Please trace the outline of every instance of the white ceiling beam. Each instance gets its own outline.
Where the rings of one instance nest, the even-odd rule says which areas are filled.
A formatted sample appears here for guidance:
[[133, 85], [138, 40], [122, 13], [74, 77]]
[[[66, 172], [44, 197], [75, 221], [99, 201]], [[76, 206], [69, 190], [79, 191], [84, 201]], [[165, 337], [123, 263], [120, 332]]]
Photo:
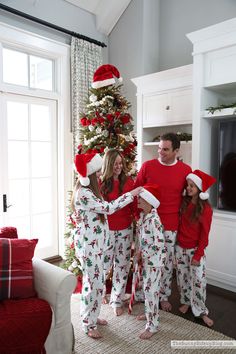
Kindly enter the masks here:
[[109, 35], [112, 30], [127, 7], [131, 1], [132, 0], [100, 0], [96, 8], [96, 26], [98, 31], [106, 35]]

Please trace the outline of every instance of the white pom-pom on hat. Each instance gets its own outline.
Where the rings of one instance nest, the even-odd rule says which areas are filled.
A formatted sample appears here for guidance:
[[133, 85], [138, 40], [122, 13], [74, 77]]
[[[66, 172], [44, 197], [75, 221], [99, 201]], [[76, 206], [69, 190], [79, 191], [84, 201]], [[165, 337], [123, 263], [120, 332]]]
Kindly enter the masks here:
[[217, 180], [213, 177], [200, 170], [196, 170], [191, 173], [187, 175], [186, 180], [189, 179], [193, 181], [199, 189], [201, 191], [199, 195], [200, 199], [205, 200], [209, 199], [209, 195], [207, 191], [216, 181]]
[[117, 68], [114, 66], [110, 64], [104, 64], [97, 69], [94, 74], [93, 79], [92, 87], [96, 89], [114, 84], [116, 83], [116, 79], [118, 82], [122, 82], [123, 80], [121, 76], [120, 78], [120, 74]]
[[207, 200], [209, 197], [209, 193], [205, 192], [206, 193], [202, 192], [199, 194], [200, 199], [205, 200]]

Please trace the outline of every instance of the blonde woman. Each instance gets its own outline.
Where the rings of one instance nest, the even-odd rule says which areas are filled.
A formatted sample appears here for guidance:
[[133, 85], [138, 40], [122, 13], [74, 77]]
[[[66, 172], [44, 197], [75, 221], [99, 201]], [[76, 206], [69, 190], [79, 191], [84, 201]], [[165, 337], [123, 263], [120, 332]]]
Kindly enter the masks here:
[[[113, 265], [112, 289], [111, 294], [110, 303], [114, 310], [115, 315], [120, 316], [123, 312], [123, 298], [124, 298], [130, 265], [131, 246], [133, 235], [133, 221], [134, 203], [130, 203], [130, 204], [110, 215], [108, 215], [108, 221], [110, 233], [110, 244], [106, 253], [104, 267], [105, 265], [106, 276]], [[134, 183], [131, 177], [127, 176], [127, 170], [125, 162], [120, 152], [114, 149], [111, 149], [105, 154], [101, 180], [101, 193], [106, 201], [110, 202], [133, 189]], [[106, 297], [103, 301], [106, 302]]]

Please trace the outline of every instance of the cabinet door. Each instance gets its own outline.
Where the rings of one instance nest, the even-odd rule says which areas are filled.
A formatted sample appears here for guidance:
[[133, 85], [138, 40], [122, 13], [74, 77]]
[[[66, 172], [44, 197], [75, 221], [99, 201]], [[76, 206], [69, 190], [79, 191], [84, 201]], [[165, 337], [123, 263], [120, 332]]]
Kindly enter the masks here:
[[168, 125], [188, 124], [192, 122], [192, 90], [190, 89], [183, 89], [185, 90], [180, 90], [174, 91], [169, 93], [169, 108]]
[[143, 103], [143, 127], [148, 127], [163, 126], [167, 124], [168, 114], [169, 105], [168, 104], [168, 96], [167, 92], [162, 94], [157, 94], [150, 96], [144, 96]]

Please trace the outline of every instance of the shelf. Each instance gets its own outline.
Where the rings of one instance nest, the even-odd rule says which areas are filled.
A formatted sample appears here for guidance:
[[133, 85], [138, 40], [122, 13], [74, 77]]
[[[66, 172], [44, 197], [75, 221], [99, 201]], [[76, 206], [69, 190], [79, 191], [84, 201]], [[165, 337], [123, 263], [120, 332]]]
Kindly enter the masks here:
[[[146, 142], [142, 145], [147, 146], [155, 146], [159, 145], [159, 142]], [[179, 143], [184, 144], [192, 144], [192, 141], [182, 141]]]
[[220, 118], [229, 118], [236, 117], [236, 108], [223, 108], [225, 109], [218, 110], [213, 113], [208, 112], [210, 111], [205, 110], [203, 114], [203, 118], [219, 119]]

